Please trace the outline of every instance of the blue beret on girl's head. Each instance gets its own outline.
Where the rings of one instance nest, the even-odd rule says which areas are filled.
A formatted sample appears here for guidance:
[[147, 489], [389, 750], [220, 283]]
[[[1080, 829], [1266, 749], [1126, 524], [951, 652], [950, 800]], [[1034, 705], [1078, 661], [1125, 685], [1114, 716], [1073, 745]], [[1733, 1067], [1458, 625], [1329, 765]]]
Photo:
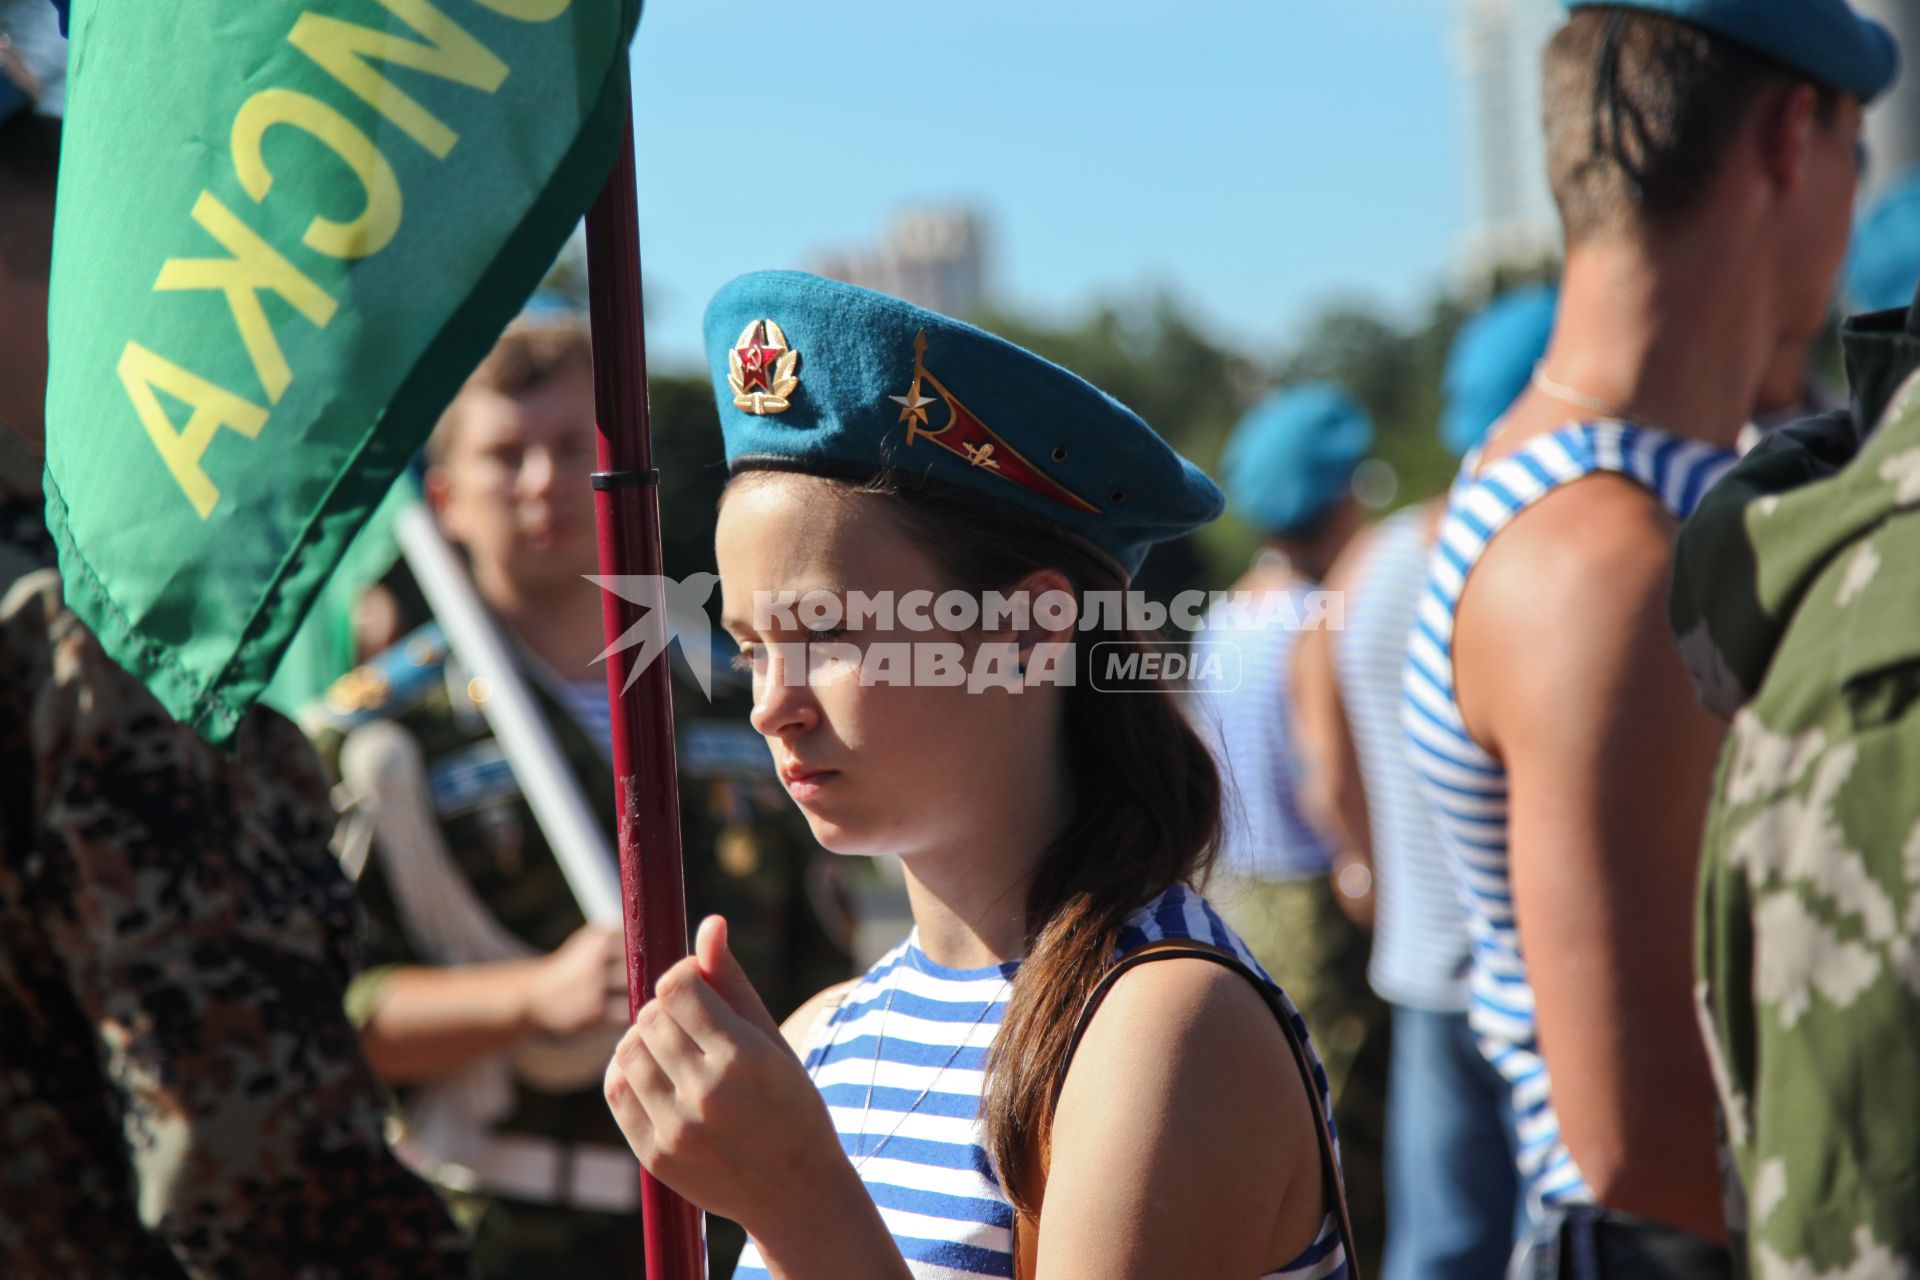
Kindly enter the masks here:
[[904, 485], [959, 489], [1051, 524], [1100, 549], [1131, 576], [1154, 544], [1184, 535], [1218, 516], [1224, 501], [1215, 485], [1128, 408], [1067, 370], [979, 329], [873, 291], [793, 271], [750, 273], [721, 288], [705, 316], [705, 341], [730, 470], [779, 469], [864, 481], [884, 471]]

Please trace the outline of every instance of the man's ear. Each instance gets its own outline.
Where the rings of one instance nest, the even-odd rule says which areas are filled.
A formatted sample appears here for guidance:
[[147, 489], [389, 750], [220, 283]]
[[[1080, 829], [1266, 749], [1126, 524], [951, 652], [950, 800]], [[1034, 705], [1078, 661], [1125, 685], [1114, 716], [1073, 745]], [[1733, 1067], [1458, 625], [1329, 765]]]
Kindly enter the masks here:
[[457, 517], [451, 502], [451, 492], [446, 468], [440, 464], [432, 464], [425, 470], [422, 480], [422, 493], [444, 535], [452, 541], [459, 542], [461, 538]]
[[1759, 120], [1758, 142], [1763, 170], [1778, 190], [1793, 190], [1808, 180], [1814, 147], [1821, 127], [1819, 120], [1819, 93], [1812, 85], [1797, 83], [1763, 97]]

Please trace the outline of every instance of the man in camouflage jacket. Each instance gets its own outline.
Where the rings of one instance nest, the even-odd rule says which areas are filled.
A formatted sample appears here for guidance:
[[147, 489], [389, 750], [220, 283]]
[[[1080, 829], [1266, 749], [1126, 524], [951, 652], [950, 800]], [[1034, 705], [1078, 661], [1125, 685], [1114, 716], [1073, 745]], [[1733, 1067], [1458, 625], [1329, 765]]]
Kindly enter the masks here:
[[389, 1277], [416, 1280], [465, 1274], [465, 1248], [439, 1198], [397, 1161], [382, 1139], [386, 1100], [340, 1007], [354, 942], [351, 890], [326, 849], [330, 818], [325, 779], [310, 747], [283, 717], [257, 710], [241, 726], [234, 755], [220, 754], [170, 718], [141, 685], [115, 666], [64, 603], [41, 498], [38, 447], [43, 427], [46, 278], [59, 124], [28, 111], [0, 114], [0, 1275], [16, 1280], [146, 1277]]
[[1681, 535], [1671, 604], [1674, 626], [1708, 708], [1733, 718], [1706, 833], [1697, 948], [1703, 1024], [1720, 1092], [1736, 1253], [1752, 1275], [1770, 1280], [1920, 1276], [1920, 590], [1920, 310], [1855, 317], [1843, 328], [1854, 410], [1792, 427], [1758, 447], [1708, 496]]

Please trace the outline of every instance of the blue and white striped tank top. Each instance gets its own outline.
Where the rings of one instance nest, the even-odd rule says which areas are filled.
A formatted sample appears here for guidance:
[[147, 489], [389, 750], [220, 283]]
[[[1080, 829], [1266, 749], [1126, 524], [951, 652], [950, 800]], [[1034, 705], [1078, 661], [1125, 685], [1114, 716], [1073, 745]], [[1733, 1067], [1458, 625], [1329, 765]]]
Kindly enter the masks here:
[[1427, 583], [1429, 505], [1421, 505], [1388, 517], [1375, 531], [1347, 591], [1344, 629], [1335, 635], [1335, 675], [1353, 739], [1367, 802], [1375, 879], [1376, 916], [1369, 973], [1373, 989], [1392, 1003], [1431, 1012], [1458, 1013], [1467, 1009], [1470, 954], [1466, 914], [1431, 811], [1411, 762], [1401, 722], [1406, 651]]
[[[1229, 606], [1209, 612], [1206, 640], [1235, 644], [1240, 651], [1241, 679], [1232, 689], [1210, 689], [1197, 701], [1198, 728], [1220, 771], [1223, 790], [1219, 866], [1244, 878], [1267, 881], [1319, 879], [1330, 873], [1333, 851], [1306, 819], [1299, 792], [1301, 765], [1293, 744], [1290, 675], [1299, 630], [1274, 619], [1260, 626], [1260, 615], [1269, 612], [1264, 605], [1255, 611]], [[1308, 588], [1288, 586], [1293, 608], [1275, 612], [1275, 618], [1306, 618]]]
[[1511, 1087], [1520, 1141], [1518, 1168], [1537, 1212], [1543, 1206], [1591, 1202], [1592, 1196], [1562, 1139], [1537, 1038], [1534, 1000], [1513, 914], [1508, 858], [1508, 786], [1504, 768], [1469, 735], [1456, 702], [1451, 644], [1456, 607], [1469, 574], [1491, 539], [1523, 510], [1568, 482], [1596, 472], [1618, 473], [1642, 483], [1674, 516], [1684, 518], [1736, 457], [1732, 451], [1621, 423], [1579, 424], [1531, 440], [1514, 453], [1491, 463], [1476, 477], [1470, 455], [1453, 490], [1430, 565], [1429, 586], [1409, 645], [1403, 721], [1416, 767], [1437, 815], [1449, 859], [1468, 905], [1472, 952], [1470, 1020], [1486, 1056]]
[[[979, 1116], [988, 1050], [1001, 1023], [1018, 961], [974, 970], [938, 966], [919, 948], [915, 934], [879, 961], [812, 1035], [804, 1062], [824, 1096], [841, 1139], [916, 1280], [958, 1280], [965, 1277], [1010, 1277], [1013, 1273], [1012, 1238], [1014, 1210], [1002, 1192], [983, 1144]], [[1176, 886], [1137, 913], [1122, 934], [1121, 954], [1164, 939], [1189, 939], [1226, 949], [1264, 978], [1255, 959], [1197, 892]], [[1311, 1247], [1267, 1279], [1344, 1280], [1348, 1273], [1335, 1216], [1330, 1212]], [[750, 1242], [735, 1272], [735, 1280], [758, 1280], [769, 1275], [756, 1247]], [[1332, 1125], [1326, 1077], [1313, 1056], [1319, 1104]], [[1312, 1056], [1304, 1023], [1295, 1012], [1292, 1025]]]

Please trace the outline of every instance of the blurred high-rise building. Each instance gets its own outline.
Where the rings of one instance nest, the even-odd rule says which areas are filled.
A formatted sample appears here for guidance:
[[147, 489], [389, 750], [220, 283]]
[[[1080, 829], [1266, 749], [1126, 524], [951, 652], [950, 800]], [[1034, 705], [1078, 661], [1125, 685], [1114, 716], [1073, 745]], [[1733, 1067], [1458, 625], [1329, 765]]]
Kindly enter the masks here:
[[1474, 207], [1462, 266], [1469, 279], [1484, 282], [1498, 267], [1530, 267], [1558, 253], [1561, 241], [1558, 217], [1547, 179], [1541, 116], [1541, 52], [1566, 17], [1560, 0], [1463, 0], [1458, 52], [1465, 80]]
[[1884, 186], [1920, 165], [1920, 0], [1854, 0], [1858, 8], [1886, 24], [1900, 42], [1903, 68], [1901, 78], [1883, 99], [1876, 102], [1867, 115], [1866, 132], [1871, 160], [1863, 195], [1871, 202]]
[[986, 298], [986, 251], [982, 217], [970, 209], [958, 207], [904, 211], [893, 218], [877, 242], [870, 247], [829, 250], [816, 254], [809, 266], [815, 273], [885, 292], [944, 314], [964, 316], [978, 312]]

